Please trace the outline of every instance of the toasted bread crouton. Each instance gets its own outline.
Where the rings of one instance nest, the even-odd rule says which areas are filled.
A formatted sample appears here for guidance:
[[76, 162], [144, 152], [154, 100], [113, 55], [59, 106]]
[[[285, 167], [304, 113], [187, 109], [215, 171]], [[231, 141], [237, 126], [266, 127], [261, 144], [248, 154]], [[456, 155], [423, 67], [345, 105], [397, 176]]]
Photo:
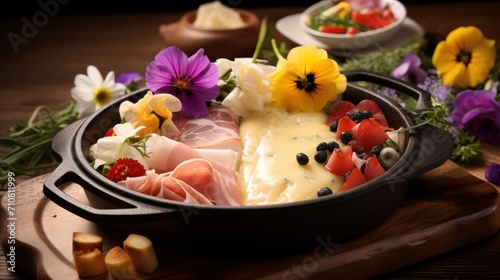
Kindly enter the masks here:
[[94, 251], [94, 249], [97, 249], [102, 252], [103, 250], [103, 238], [100, 236], [95, 234], [82, 232], [74, 232], [73, 235], [73, 245], [72, 243], [73, 249], [72, 247], [73, 252], [80, 251], [84, 253]]
[[130, 234], [127, 238], [123, 243], [123, 247], [128, 254], [136, 270], [142, 273], [151, 273], [157, 268], [158, 264], [157, 258], [152, 244], [151, 240], [144, 236], [136, 234]]
[[106, 254], [105, 261], [106, 266], [109, 273], [114, 278], [119, 280], [134, 279], [137, 275], [136, 271], [127, 252], [119, 246], [115, 246]]
[[103, 274], [107, 272], [107, 269], [101, 251], [97, 249], [90, 251], [81, 251], [81, 250], [73, 252], [74, 262], [78, 276], [81, 278], [97, 276]]

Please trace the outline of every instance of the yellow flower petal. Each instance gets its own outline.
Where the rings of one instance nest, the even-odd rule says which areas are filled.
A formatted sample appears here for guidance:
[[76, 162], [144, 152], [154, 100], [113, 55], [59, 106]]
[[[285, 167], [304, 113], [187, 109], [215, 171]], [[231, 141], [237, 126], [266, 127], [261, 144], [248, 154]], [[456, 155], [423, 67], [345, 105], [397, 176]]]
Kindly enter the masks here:
[[477, 27], [471, 26], [466, 27], [459, 27], [449, 33], [445, 41], [452, 46], [456, 46], [460, 50], [467, 51], [471, 51], [476, 46], [482, 43], [484, 39], [483, 33]]
[[123, 102], [120, 106], [119, 110], [121, 118], [132, 124], [133, 127], [136, 128], [140, 126], [145, 126], [137, 133], [139, 136], [143, 136], [151, 132], [156, 132], [159, 127], [159, 120], [156, 115], [152, 114], [152, 110], [149, 105], [149, 103], [153, 96], [152, 92], [149, 91], [146, 95], [134, 104], [128, 101]]
[[328, 55], [326, 51], [322, 49], [318, 49], [316, 46], [310, 45], [301, 46], [291, 49], [287, 57], [288, 62], [293, 65], [296, 65], [298, 69], [301, 69], [302, 73], [310, 73], [312, 64], [313, 63], [318, 60], [328, 58]]
[[445, 41], [440, 42], [436, 47], [432, 59], [433, 65], [441, 76], [443, 83], [464, 88], [470, 87], [474, 87], [485, 81], [490, 71], [494, 65], [496, 54], [495, 41], [485, 38], [481, 30], [473, 26], [460, 27], [449, 33]]
[[162, 117], [165, 118], [166, 121], [170, 121], [172, 118], [172, 112], [165, 106], [167, 98], [167, 94], [161, 94], [157, 95], [154, 95], [151, 99], [149, 103], [149, 105], [151, 108], [153, 112]]
[[449, 44], [443, 41], [437, 45], [432, 58], [432, 62], [434, 66], [439, 72], [443, 72], [445, 73], [451, 70], [457, 63], [456, 59], [460, 52], [457, 48], [453, 48], [453, 45]]
[[313, 112], [321, 110], [327, 103], [335, 98], [346, 89], [347, 83], [345, 75], [341, 74], [337, 63], [333, 60], [329, 58], [327, 52], [314, 46], [302, 46], [291, 49], [286, 59], [280, 59], [275, 70], [269, 77], [272, 83], [271, 87], [273, 94], [273, 100], [277, 106], [285, 109], [290, 112], [296, 112], [300, 111]]
[[467, 74], [467, 69], [465, 65], [461, 63], [456, 63], [452, 69], [447, 72], [442, 74], [442, 80], [444, 84], [455, 85], [461, 87], [465, 87], [466, 84], [468, 84], [469, 78]]

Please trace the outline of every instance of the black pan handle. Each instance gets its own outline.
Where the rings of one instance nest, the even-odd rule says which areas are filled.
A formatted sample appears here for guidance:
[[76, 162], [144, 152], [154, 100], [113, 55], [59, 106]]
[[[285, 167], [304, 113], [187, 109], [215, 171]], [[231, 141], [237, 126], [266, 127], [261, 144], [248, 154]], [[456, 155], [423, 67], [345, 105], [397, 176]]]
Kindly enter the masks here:
[[392, 183], [405, 182], [415, 177], [433, 169], [445, 163], [450, 158], [454, 145], [454, 141], [452, 135], [446, 131], [431, 125], [424, 125], [416, 129], [419, 131], [413, 135], [414, 139], [409, 145], [408, 156], [400, 164], [397, 168], [392, 168], [393, 171], [388, 173], [387, 182], [391, 185]]
[[342, 72], [346, 77], [349, 82], [362, 82], [360, 81], [368, 82], [387, 87], [398, 91], [408, 95], [417, 100], [416, 108], [421, 109], [432, 108], [431, 94], [430, 93], [419, 88], [415, 87], [404, 81], [391, 77], [382, 75], [372, 72], [361, 70], [356, 70], [352, 71], [348, 71]]
[[[88, 170], [92, 166], [80, 166], [75, 158], [76, 157], [76, 148], [72, 144], [76, 136], [76, 132], [82, 124], [84, 120], [80, 120], [65, 128], [56, 135], [53, 140], [52, 145], [53, 152], [62, 160], [61, 164], [52, 172], [44, 182], [43, 191], [44, 195], [60, 206], [79, 216], [91, 221], [98, 222], [134, 222], [148, 220], [157, 220], [164, 219], [168, 215], [181, 211], [173, 206], [171, 208], [161, 207], [157, 207], [142, 202], [143, 199], [141, 194], [130, 191], [130, 197], [110, 191], [108, 187], [112, 182], [104, 178], [92, 179], [82, 170]], [[94, 207], [82, 202], [63, 191], [61, 188], [68, 183], [75, 183], [94, 196], [107, 202], [114, 207], [107, 207], [104, 209]]]

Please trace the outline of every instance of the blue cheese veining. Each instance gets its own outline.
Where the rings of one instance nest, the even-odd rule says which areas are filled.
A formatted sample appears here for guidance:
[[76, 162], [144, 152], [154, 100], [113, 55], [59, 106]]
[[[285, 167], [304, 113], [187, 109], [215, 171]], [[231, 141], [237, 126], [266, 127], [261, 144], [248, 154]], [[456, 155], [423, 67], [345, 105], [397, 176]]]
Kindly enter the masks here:
[[[335, 141], [335, 134], [329, 131], [329, 127], [324, 124], [327, 116], [323, 112], [313, 113], [296, 113], [292, 114], [269, 107], [260, 112], [254, 112], [240, 122], [240, 135], [244, 142], [240, 168], [240, 185], [242, 198], [245, 205], [256, 205], [282, 203], [298, 201], [316, 198], [318, 189], [326, 186], [331, 188], [334, 193], [340, 190], [342, 179], [331, 173], [321, 164], [314, 161], [314, 155], [316, 151], [316, 146], [321, 142]], [[307, 154], [310, 159], [309, 164], [302, 166], [297, 163], [295, 155], [300, 152]]]

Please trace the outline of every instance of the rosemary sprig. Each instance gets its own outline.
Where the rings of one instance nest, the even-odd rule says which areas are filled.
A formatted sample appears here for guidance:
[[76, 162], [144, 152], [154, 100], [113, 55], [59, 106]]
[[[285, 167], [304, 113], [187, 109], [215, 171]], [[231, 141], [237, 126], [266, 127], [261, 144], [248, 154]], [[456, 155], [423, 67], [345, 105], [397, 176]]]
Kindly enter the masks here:
[[477, 137], [469, 133], [463, 132], [459, 134], [459, 136], [455, 142], [455, 146], [452, 152], [450, 159], [455, 162], [461, 165], [465, 164], [469, 164], [474, 162], [478, 160], [484, 153], [479, 149], [480, 145], [480, 142]]
[[339, 66], [341, 71], [358, 70], [365, 70], [388, 76], [396, 67], [400, 65], [404, 56], [409, 53], [418, 53], [423, 47], [425, 43], [425, 39], [415, 39], [400, 47], [392, 49], [383, 48], [362, 57], [349, 59], [344, 63]]
[[410, 127], [398, 130], [398, 132], [401, 132], [420, 127], [426, 124], [429, 124], [440, 128], [451, 133], [455, 136], [455, 140], [454, 145], [450, 159], [460, 165], [473, 163], [481, 157], [483, 153], [480, 149], [480, 141], [476, 136], [464, 131], [448, 120], [449, 110], [445, 104], [437, 102], [433, 97], [432, 99], [432, 108], [418, 109], [411, 107], [406, 107], [406, 110], [415, 115], [416, 124]]
[[9, 172], [13, 172], [17, 176], [27, 175], [28, 176], [35, 176], [42, 172], [50, 170], [57, 166], [58, 162], [51, 154], [51, 145], [53, 137], [61, 130], [78, 119], [77, 114], [73, 110], [75, 102], [71, 102], [62, 106], [61, 110], [53, 111], [45, 106], [40, 106], [36, 108], [27, 122], [21, 121], [11, 125], [9, 138], [0, 138], [0, 189], [4, 189], [7, 181]]
[[127, 138], [125, 141], [126, 144], [134, 148], [140, 153], [142, 157], [149, 157], [146, 144], [147, 140], [153, 136], [150, 132], [149, 134], [142, 136], [136, 136]]
[[449, 110], [446, 104], [438, 102], [433, 98], [431, 98], [432, 103], [432, 107], [430, 108], [416, 109], [418, 108], [408, 106], [404, 108], [414, 115], [415, 120], [417, 124], [413, 126], [399, 130], [397, 130], [401, 132], [406, 131], [420, 127], [424, 125], [429, 124], [439, 127], [448, 131], [455, 129], [460, 129], [453, 124], [454, 123], [449, 122], [447, 118], [449, 115]]

